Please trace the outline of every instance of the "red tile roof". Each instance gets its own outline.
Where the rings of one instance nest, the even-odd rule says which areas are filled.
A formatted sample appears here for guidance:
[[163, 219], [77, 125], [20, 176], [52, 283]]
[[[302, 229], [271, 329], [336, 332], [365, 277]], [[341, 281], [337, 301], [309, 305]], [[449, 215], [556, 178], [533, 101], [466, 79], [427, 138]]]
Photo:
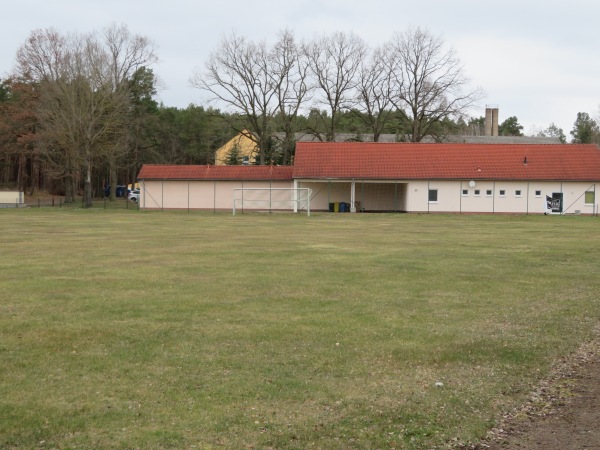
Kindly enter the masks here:
[[436, 179], [531, 180], [600, 181], [600, 149], [596, 144], [578, 145], [573, 144], [555, 145], [515, 144], [447, 144], [403, 143], [327, 143], [297, 142], [293, 177], [308, 179]]
[[294, 166], [268, 166], [144, 165], [137, 178], [141, 180], [237, 180], [244, 181], [308, 179], [428, 179], [519, 180], [597, 181], [600, 177], [600, 149], [596, 144], [578, 145], [573, 144], [555, 145], [517, 144], [446, 144], [404, 143], [331, 143], [297, 142]]
[[233, 180], [248, 181], [255, 180], [259, 181], [268, 180], [292, 180], [292, 174], [293, 168], [289, 166], [222, 166], [200, 165], [144, 165], [141, 170], [138, 176], [138, 180]]

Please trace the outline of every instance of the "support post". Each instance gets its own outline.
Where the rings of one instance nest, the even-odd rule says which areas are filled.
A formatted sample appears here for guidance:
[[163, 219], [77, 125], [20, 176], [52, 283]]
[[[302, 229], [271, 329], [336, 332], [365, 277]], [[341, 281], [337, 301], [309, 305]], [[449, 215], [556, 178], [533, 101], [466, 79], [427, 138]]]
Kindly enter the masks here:
[[293, 196], [293, 212], [296, 213], [298, 212], [298, 195], [297, 191], [298, 187], [298, 182], [295, 178], [293, 181], [293, 183], [294, 189], [292, 194]]
[[351, 213], [355, 213], [356, 212], [355, 199], [355, 181], [356, 180], [352, 179], [351, 184], [351, 192], [350, 211]]

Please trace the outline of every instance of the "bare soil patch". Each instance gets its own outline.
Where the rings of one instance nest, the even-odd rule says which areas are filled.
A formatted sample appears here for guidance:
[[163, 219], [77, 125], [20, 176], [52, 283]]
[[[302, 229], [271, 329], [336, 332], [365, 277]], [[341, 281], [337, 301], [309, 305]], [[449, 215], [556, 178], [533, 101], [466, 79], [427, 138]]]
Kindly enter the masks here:
[[596, 329], [594, 340], [585, 344], [574, 354], [558, 362], [554, 367], [549, 378], [545, 380], [531, 396], [527, 403], [505, 417], [497, 427], [490, 431], [485, 441], [463, 448], [477, 450], [505, 450], [542, 449], [547, 450], [562, 449], [600, 449], [600, 329]]

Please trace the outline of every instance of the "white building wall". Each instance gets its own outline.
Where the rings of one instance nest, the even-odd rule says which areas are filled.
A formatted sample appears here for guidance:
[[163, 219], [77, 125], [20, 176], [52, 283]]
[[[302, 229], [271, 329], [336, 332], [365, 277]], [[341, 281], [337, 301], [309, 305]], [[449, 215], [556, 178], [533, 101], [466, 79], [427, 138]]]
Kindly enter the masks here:
[[[463, 181], [418, 181], [408, 183], [407, 211], [412, 212], [492, 213], [508, 213], [541, 214], [546, 213], [546, 196], [551, 196], [556, 193], [563, 193], [563, 209], [565, 214], [593, 214], [598, 212], [598, 195], [596, 195], [594, 204], [585, 204], [585, 191], [595, 191], [597, 184], [589, 182], [553, 182], [523, 181], [475, 181], [472, 186], [467, 179]], [[437, 202], [428, 202], [428, 193], [430, 189], [436, 189], [438, 198]]]

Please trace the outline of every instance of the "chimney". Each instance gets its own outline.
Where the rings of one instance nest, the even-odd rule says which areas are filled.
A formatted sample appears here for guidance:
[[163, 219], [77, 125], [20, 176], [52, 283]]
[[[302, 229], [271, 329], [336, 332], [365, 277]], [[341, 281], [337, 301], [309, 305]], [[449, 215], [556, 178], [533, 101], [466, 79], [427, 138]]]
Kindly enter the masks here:
[[485, 136], [498, 136], [498, 105], [486, 105], [485, 122]]

